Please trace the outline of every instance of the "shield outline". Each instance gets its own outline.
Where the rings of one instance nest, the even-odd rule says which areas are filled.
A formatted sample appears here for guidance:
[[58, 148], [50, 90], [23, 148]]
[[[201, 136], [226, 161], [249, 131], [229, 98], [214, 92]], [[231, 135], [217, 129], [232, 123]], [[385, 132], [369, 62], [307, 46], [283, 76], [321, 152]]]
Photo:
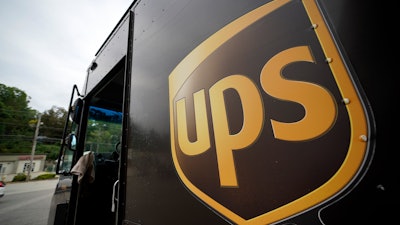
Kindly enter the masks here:
[[361, 97], [358, 92], [350, 73], [336, 44], [316, 0], [301, 0], [311, 23], [310, 25], [314, 30], [325, 55], [330, 68], [347, 109], [351, 125], [351, 133], [349, 149], [344, 162], [334, 175], [325, 183], [313, 191], [287, 204], [268, 212], [248, 220], [244, 219], [216, 201], [196, 187], [185, 175], [180, 166], [177, 158], [175, 146], [174, 97], [194, 69], [199, 65], [217, 48], [236, 34], [248, 26], [269, 13], [292, 1], [293, 0], [274, 0], [247, 13], [224, 27], [211, 36], [198, 46], [183, 59], [171, 73], [169, 77], [170, 132], [171, 134], [171, 151], [175, 167], [180, 178], [186, 187], [195, 195], [220, 214], [237, 224], [243, 224], [250, 225], [274, 223], [303, 212], [307, 210], [318, 206], [335, 196], [343, 192], [343, 190], [353, 182], [365, 162], [369, 137], [366, 112]]

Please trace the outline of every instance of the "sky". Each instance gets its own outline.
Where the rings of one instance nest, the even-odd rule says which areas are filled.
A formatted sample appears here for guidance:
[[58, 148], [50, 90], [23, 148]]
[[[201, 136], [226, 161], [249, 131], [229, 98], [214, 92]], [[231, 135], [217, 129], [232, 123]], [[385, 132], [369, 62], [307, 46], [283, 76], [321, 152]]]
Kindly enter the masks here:
[[41, 113], [50, 109], [54, 106], [68, 109], [72, 89], [75, 83], [81, 93], [87, 70], [96, 53], [131, 4], [133, 0], [9, 0], [0, 0], [0, 83], [10, 87], [15, 87], [25, 92], [30, 98], [29, 107]]

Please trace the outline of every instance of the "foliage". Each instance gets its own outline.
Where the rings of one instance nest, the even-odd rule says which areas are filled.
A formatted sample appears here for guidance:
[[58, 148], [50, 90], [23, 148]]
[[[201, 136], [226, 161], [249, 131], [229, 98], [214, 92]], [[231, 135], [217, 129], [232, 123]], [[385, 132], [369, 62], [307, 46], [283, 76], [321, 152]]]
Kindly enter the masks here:
[[14, 182], [17, 181], [26, 181], [27, 175], [23, 173], [17, 173], [19, 174], [15, 175], [12, 181]]
[[35, 119], [36, 111], [29, 108], [28, 105], [30, 97], [27, 96], [25, 92], [17, 88], [13, 87], [8, 87], [3, 84], [0, 84], [0, 152], [18, 152], [23, 151], [26, 147], [32, 140], [33, 136], [33, 128], [29, 125], [29, 121]]
[[[9, 87], [0, 83], [0, 153], [31, 153], [35, 130], [40, 115], [38, 111], [30, 108], [28, 106], [30, 98], [25, 92], [15, 87]], [[57, 158], [63, 132], [64, 124], [67, 116], [67, 112], [64, 108], [53, 106], [52, 108], [41, 113], [41, 124], [39, 128], [39, 134], [37, 139], [36, 150], [36, 154], [46, 154], [48, 159], [53, 160]]]
[[41, 121], [44, 125], [40, 128], [41, 130], [41, 135], [46, 136], [44, 137], [49, 137], [61, 139], [63, 132], [64, 124], [66, 120], [67, 114], [68, 113], [64, 108], [60, 107], [53, 106], [51, 109], [45, 111], [42, 116]]
[[19, 133], [25, 134], [30, 131], [31, 131], [31, 127], [27, 126], [30, 120], [34, 118], [37, 112], [29, 108], [28, 105], [30, 97], [27, 96], [25, 92], [17, 88], [13, 87], [8, 87], [0, 83], [0, 116], [1, 120], [0, 129], [0, 134], [6, 134]]
[[122, 125], [119, 123], [91, 119], [88, 122], [86, 142], [87, 146], [86, 145], [86, 150], [94, 151], [99, 152], [109, 152], [110, 150], [115, 148], [115, 144], [119, 142], [120, 140], [119, 134], [121, 133]]
[[55, 178], [56, 174], [52, 173], [45, 173], [47, 174], [42, 174], [34, 178], [33, 180], [42, 180]]
[[36, 147], [36, 154], [46, 154], [46, 158], [49, 160], [53, 160], [57, 159], [59, 152], [60, 148], [60, 144], [46, 144], [38, 143]]

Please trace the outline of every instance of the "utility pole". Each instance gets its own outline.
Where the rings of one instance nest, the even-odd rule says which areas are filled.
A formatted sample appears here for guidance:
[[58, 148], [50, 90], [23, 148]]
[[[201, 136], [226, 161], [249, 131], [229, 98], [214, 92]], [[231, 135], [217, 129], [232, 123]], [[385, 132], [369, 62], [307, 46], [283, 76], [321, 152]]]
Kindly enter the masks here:
[[33, 161], [35, 153], [36, 146], [37, 142], [37, 138], [39, 133], [39, 128], [41, 124], [41, 115], [39, 112], [38, 116], [38, 120], [36, 126], [35, 132], [33, 140], [32, 150], [31, 154], [29, 167], [28, 171], [28, 175], [27, 176], [26, 181], [29, 181], [30, 179], [30, 174], [33, 167]]

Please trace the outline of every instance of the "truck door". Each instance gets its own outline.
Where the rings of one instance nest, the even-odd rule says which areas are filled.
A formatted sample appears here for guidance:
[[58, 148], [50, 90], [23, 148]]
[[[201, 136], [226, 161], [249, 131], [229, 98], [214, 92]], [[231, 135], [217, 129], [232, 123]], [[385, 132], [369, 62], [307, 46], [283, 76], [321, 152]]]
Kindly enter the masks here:
[[[116, 224], [118, 208], [118, 203], [120, 174], [121, 150], [123, 116], [124, 68], [125, 62], [123, 57], [114, 67], [91, 91], [84, 96], [78, 96], [70, 110], [69, 116], [72, 120], [71, 124], [68, 119], [64, 133], [65, 147], [61, 150], [57, 172], [64, 177], [72, 177], [70, 196], [67, 206], [68, 210], [57, 212], [55, 214], [54, 224], [100, 224], [109, 225]], [[71, 103], [74, 96], [71, 97]]]
[[82, 135], [79, 136], [77, 149], [82, 151], [82, 155], [71, 170], [72, 174], [77, 176], [77, 184], [76, 208], [74, 224], [99, 224], [110, 225], [115, 223], [117, 206], [119, 174], [121, 149], [122, 127], [122, 118], [123, 78], [124, 66], [117, 71], [107, 76], [105, 82], [101, 82], [101, 86], [94, 89], [93, 94], [86, 96], [84, 100], [82, 117], [81, 121]]
[[[56, 192], [49, 215], [49, 225], [59, 225], [101, 224], [105, 225], [120, 224], [124, 214], [124, 203], [118, 199], [124, 199], [125, 194], [126, 160], [126, 127], [128, 123], [128, 106], [129, 102], [125, 99], [129, 91], [127, 83], [130, 79], [128, 78], [127, 59], [128, 32], [130, 23], [130, 15], [128, 10], [126, 13], [96, 54], [95, 58], [88, 69], [85, 83], [81, 95], [75, 85], [72, 93], [60, 151], [57, 166], [57, 172], [60, 176], [59, 186], [65, 187], [62, 196]], [[67, 181], [61, 183], [61, 177]]]

